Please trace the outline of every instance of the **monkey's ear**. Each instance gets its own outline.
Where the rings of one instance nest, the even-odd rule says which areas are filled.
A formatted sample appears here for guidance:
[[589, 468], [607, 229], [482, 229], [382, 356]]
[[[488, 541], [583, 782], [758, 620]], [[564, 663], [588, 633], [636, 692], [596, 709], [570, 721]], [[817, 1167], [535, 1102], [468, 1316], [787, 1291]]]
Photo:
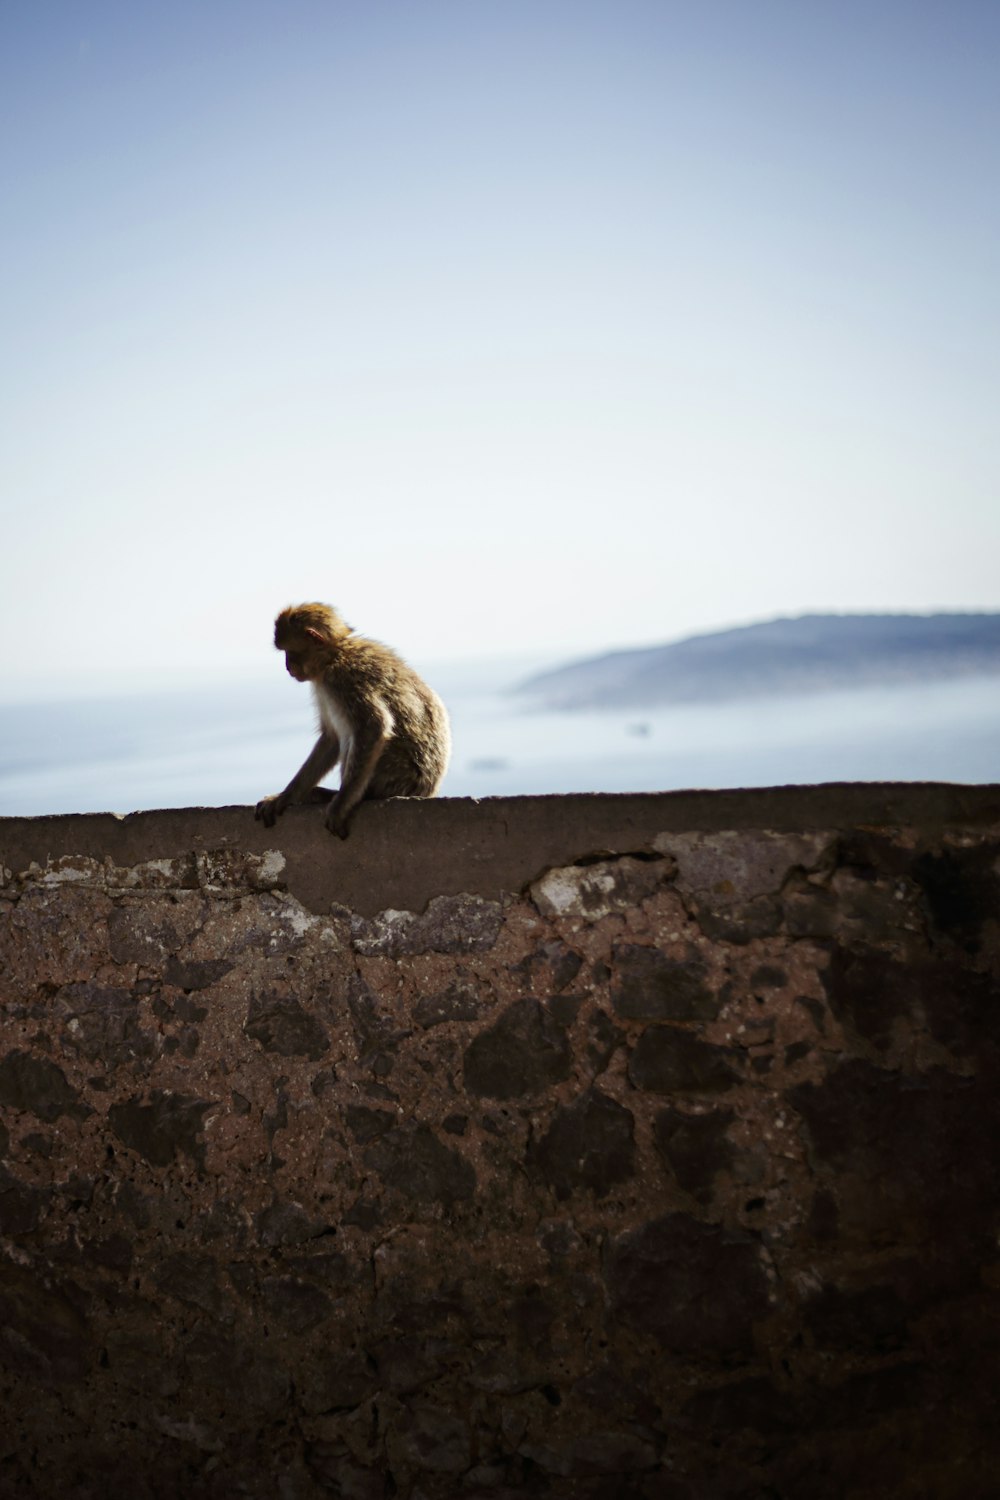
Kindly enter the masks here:
[[314, 627], [305, 626], [305, 634], [321, 644], [327, 644], [326, 640], [322, 633]]

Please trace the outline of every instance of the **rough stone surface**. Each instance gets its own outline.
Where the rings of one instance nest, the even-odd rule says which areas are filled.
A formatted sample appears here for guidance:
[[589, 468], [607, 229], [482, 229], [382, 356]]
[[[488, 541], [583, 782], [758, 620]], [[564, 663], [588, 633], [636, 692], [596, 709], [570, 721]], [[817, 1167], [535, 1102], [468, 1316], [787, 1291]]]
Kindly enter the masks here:
[[596, 1088], [581, 1096], [570, 1105], [557, 1111], [548, 1130], [529, 1155], [560, 1200], [568, 1199], [578, 1190], [588, 1188], [598, 1196], [604, 1196], [616, 1185], [627, 1180], [634, 1172], [634, 1124], [631, 1112]]
[[949, 1500], [994, 1493], [1000, 1458], [1000, 1209], [1000, 788], [832, 787], [751, 793], [386, 804], [363, 809], [346, 845], [327, 838], [313, 808], [264, 831], [245, 808], [115, 818], [0, 819], [0, 1495], [19, 1497], [352, 1500], [704, 1500]]
[[471, 895], [434, 897], [429, 903], [425, 913], [387, 910], [370, 920], [354, 915], [351, 920], [352, 943], [358, 953], [368, 956], [383, 955], [395, 958], [432, 951], [451, 954], [487, 950], [493, 946], [500, 929], [502, 914], [500, 905]]
[[740, 1080], [731, 1063], [732, 1051], [712, 1044], [688, 1032], [673, 1027], [649, 1028], [637, 1041], [629, 1064], [629, 1077], [637, 1088], [661, 1094], [692, 1093], [715, 1093], [733, 1088]]
[[569, 1077], [572, 1058], [566, 1030], [552, 1011], [533, 999], [517, 1000], [504, 1010], [494, 1024], [476, 1035], [467, 1048], [464, 1060], [465, 1087], [471, 1095], [505, 1100], [536, 1094]]
[[529, 888], [532, 900], [545, 917], [578, 916], [596, 920], [613, 912], [629, 910], [653, 893], [662, 881], [673, 874], [675, 867], [660, 860], [650, 862], [626, 856], [613, 861], [604, 861], [550, 870]]
[[707, 1113], [685, 1112], [674, 1107], [661, 1110], [653, 1122], [654, 1142], [664, 1162], [673, 1174], [679, 1186], [701, 1202], [710, 1202], [714, 1194], [716, 1174], [734, 1166], [735, 1153], [726, 1136], [735, 1116], [732, 1110], [713, 1110]]
[[654, 1337], [663, 1347], [697, 1356], [749, 1354], [754, 1346], [754, 1319], [762, 1319], [768, 1311], [767, 1285], [758, 1237], [700, 1222], [684, 1214], [670, 1214], [625, 1235], [613, 1243], [609, 1254], [607, 1278], [614, 1311], [624, 1322]]
[[634, 1020], [664, 1020], [689, 1021], [714, 1019], [718, 1012], [721, 1000], [707, 987], [705, 965], [696, 959], [675, 959], [656, 948], [629, 943], [617, 947], [614, 952], [613, 972], [615, 977], [611, 987], [611, 999], [618, 1017]]

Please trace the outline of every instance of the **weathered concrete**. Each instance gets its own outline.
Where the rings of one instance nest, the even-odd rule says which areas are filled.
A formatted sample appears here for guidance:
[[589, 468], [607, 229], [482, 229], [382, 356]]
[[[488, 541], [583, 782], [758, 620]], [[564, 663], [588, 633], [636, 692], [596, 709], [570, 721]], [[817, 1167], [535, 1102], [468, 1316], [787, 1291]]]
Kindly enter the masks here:
[[128, 868], [149, 860], [241, 851], [257, 857], [276, 849], [284, 860], [280, 884], [310, 911], [326, 912], [334, 901], [368, 917], [386, 909], [421, 911], [433, 896], [466, 892], [490, 898], [521, 889], [542, 870], [571, 863], [581, 848], [618, 854], [645, 848], [650, 838], [667, 832], [709, 833], [763, 828], [782, 833], [871, 825], [913, 824], [929, 831], [950, 826], [989, 827], [1000, 821], [1000, 787], [914, 784], [844, 784], [737, 791], [421, 800], [406, 799], [364, 804], [357, 813], [357, 835], [342, 843], [327, 836], [317, 807], [290, 809], [275, 830], [266, 830], [245, 807], [210, 808], [30, 818], [0, 818], [0, 836], [12, 869], [74, 853]]
[[382, 804], [364, 808], [347, 843], [328, 838], [316, 808], [297, 810], [268, 832], [242, 808], [0, 822], [0, 1495], [172, 1497], [633, 1497], [858, 1500], [991, 1494], [1000, 1458], [997, 1372], [1000, 1196], [1000, 787], [839, 786], [747, 792]]

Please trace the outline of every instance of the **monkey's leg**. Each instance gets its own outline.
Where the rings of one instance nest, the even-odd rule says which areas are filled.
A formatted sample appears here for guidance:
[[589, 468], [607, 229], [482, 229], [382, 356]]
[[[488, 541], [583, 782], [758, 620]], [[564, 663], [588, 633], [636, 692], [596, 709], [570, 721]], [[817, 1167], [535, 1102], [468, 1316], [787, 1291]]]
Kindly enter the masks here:
[[323, 732], [318, 739], [303, 765], [281, 793], [263, 798], [256, 806], [255, 818], [264, 822], [265, 826], [271, 827], [288, 806], [303, 799], [323, 776], [333, 769], [339, 759], [340, 751], [339, 740]]
[[380, 756], [389, 740], [390, 733], [383, 723], [376, 721], [365, 735], [355, 735], [343, 767], [341, 787], [331, 803], [324, 820], [327, 829], [342, 839], [347, 837], [353, 813], [365, 796]]

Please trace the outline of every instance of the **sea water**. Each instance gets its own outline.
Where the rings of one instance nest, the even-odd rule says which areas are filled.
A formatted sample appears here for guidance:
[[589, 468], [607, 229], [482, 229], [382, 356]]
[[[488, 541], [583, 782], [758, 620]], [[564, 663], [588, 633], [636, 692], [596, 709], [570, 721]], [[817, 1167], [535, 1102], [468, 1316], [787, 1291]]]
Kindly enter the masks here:
[[[520, 676], [514, 667], [493, 663], [424, 669], [448, 705], [453, 723], [454, 755], [442, 792], [452, 796], [738, 787], [844, 780], [935, 780], [977, 782], [1000, 780], [1000, 678], [980, 678], [782, 698], [608, 712], [533, 712], [511, 689]], [[81, 701], [0, 706], [0, 814], [39, 814], [253, 803], [284, 785], [304, 758], [316, 732], [309, 693], [279, 675], [259, 682]]]

